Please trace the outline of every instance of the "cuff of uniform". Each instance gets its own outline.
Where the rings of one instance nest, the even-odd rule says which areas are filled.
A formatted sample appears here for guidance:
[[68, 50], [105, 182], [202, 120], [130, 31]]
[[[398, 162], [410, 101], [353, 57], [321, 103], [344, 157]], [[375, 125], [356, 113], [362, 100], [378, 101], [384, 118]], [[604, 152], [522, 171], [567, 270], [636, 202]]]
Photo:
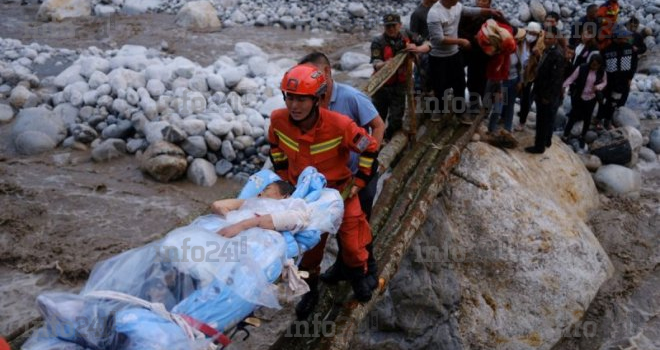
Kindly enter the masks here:
[[353, 184], [361, 189], [365, 187], [366, 185], [366, 181], [360, 178], [356, 177], [354, 178], [354, 182]]

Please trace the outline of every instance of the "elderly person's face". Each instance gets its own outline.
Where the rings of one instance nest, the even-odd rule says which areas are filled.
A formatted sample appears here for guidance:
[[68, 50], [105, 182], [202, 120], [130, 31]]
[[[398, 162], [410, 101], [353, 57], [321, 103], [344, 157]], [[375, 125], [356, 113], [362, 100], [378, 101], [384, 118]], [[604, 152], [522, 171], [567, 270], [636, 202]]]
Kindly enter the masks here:
[[401, 29], [401, 23], [392, 23], [390, 24], [386, 24], [385, 27], [385, 34], [388, 36], [393, 38], [397, 36]]

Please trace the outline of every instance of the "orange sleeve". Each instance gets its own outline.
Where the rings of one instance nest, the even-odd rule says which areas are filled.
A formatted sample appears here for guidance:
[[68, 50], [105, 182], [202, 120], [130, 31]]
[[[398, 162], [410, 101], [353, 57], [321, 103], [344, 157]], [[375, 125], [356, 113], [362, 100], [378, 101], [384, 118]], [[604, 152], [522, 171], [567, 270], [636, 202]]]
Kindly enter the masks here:
[[277, 135], [274, 130], [274, 125], [273, 116], [271, 116], [271, 123], [268, 130], [268, 139], [270, 146], [270, 152], [269, 156], [273, 164], [274, 169], [278, 176], [279, 176], [284, 180], [289, 181], [288, 176], [288, 158], [286, 154], [279, 146], [279, 139]]
[[365, 187], [371, 178], [372, 176], [372, 169], [377, 160], [379, 145], [377, 140], [367, 133], [364, 129], [360, 127], [353, 121], [345, 117], [350, 121], [344, 129], [345, 131], [344, 140], [352, 151], [359, 153], [358, 171], [355, 177], [355, 185], [361, 188]]

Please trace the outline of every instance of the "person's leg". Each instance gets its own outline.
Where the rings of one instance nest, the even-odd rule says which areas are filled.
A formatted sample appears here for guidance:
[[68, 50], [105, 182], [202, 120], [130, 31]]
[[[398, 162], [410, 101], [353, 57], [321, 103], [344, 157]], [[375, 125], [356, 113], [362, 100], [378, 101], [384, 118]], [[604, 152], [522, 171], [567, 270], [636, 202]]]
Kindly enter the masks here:
[[372, 102], [381, 117], [387, 124], [386, 130], [384, 138], [388, 140], [393, 136], [389, 133], [391, 130], [390, 126], [391, 122], [388, 118], [389, 106], [389, 95], [387, 86], [383, 86], [372, 96]]
[[568, 138], [571, 134], [571, 132], [575, 124], [578, 120], [582, 119], [583, 107], [581, 98], [573, 100], [571, 106], [571, 110], [568, 115], [568, 121], [564, 128], [563, 134], [564, 138]]
[[345, 200], [345, 214], [337, 236], [341, 242], [342, 248], [342, 254], [337, 257], [341, 259], [345, 269], [344, 274], [350, 282], [357, 300], [361, 302], [365, 302], [371, 299], [372, 291], [375, 287], [373, 279], [368, 276], [369, 268], [370, 252], [367, 248], [372, 242], [372, 237], [370, 228], [365, 216], [360, 207], [358, 198], [354, 197]]
[[520, 125], [525, 125], [531, 106], [532, 100], [532, 95], [531, 95], [533, 83], [529, 82], [531, 83], [524, 84], [520, 103], [519, 120]]
[[403, 129], [403, 116], [405, 111], [406, 103], [406, 85], [397, 84], [389, 87], [389, 113], [390, 111], [388, 126], [387, 128], [391, 130], [390, 136], [394, 134], [394, 133]]
[[368, 221], [370, 220], [372, 207], [377, 190], [378, 177], [377, 170], [378, 165], [375, 161], [372, 168], [372, 174], [374, 174], [371, 179], [363, 189], [358, 192], [361, 207]]
[[463, 68], [464, 66], [462, 53], [459, 51], [456, 55], [451, 56], [449, 69], [451, 76], [451, 87], [453, 91], [453, 97], [456, 102], [451, 104], [452, 110], [455, 106], [457, 110], [452, 112], [458, 114], [462, 114], [466, 109], [465, 97], [466, 83], [465, 72]]
[[595, 98], [589, 101], [582, 101], [582, 111], [581, 109], [583, 125], [582, 129], [581, 134], [582, 139], [584, 140], [589, 129], [591, 122], [593, 112], [597, 102]]
[[432, 121], [439, 121], [439, 116], [444, 108], [443, 99], [445, 91], [448, 88], [447, 83], [447, 74], [446, 76], [447, 66], [446, 59], [439, 57], [429, 56], [429, 63], [430, 83], [433, 89], [436, 101], [434, 106], [432, 106], [433, 111]]
[[552, 127], [551, 108], [551, 104], [542, 104], [537, 101], [537, 108], [536, 129], [535, 142], [534, 146], [535, 150], [539, 153], [543, 153], [546, 147], [547, 142], [548, 134], [552, 135]]
[[507, 81], [504, 89], [505, 93], [503, 96], [503, 110], [502, 114], [504, 118], [504, 128], [509, 132], [513, 132], [513, 116], [515, 103], [517, 95], [516, 87], [520, 79], [513, 79]]
[[502, 96], [501, 92], [502, 88], [502, 82], [493, 81], [489, 80], [486, 85], [484, 97], [484, 105], [489, 116], [488, 132], [493, 133], [497, 130], [497, 124], [501, 116], [502, 112]]
[[300, 270], [308, 271], [310, 274], [306, 281], [310, 289], [309, 293], [304, 294], [302, 298], [295, 308], [296, 315], [299, 320], [307, 318], [314, 309], [318, 301], [319, 295], [318, 290], [318, 286], [320, 267], [322, 261], [328, 234], [325, 233], [321, 235], [321, 240], [316, 246], [304, 253], [300, 265]]

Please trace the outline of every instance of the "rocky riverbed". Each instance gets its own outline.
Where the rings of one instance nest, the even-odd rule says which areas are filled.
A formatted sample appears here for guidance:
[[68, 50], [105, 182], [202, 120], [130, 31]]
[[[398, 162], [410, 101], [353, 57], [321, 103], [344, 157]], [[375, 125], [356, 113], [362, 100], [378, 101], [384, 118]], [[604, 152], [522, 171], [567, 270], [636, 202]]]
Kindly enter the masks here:
[[[300, 2], [291, 6], [277, 1], [266, 6], [252, 1], [212, 1], [221, 24], [218, 28], [184, 29], [183, 1], [92, 1], [91, 17], [77, 17], [47, 22], [37, 21], [40, 5], [5, 1], [0, 4], [0, 243], [1, 335], [13, 334], [37, 315], [33, 298], [43, 290], [77, 290], [96, 261], [155, 239], [173, 227], [205, 210], [212, 200], [235, 195], [241, 179], [262, 165], [268, 150], [264, 138], [269, 111], [283, 103], [277, 88], [282, 73], [305, 53], [315, 49], [325, 50], [336, 64], [336, 78], [359, 86], [372, 72], [368, 62], [368, 41], [376, 33], [379, 15], [394, 8], [409, 14], [416, 2], [391, 2], [383, 7], [371, 2]], [[657, 47], [642, 61], [627, 107], [618, 113], [616, 124], [627, 142], [630, 161], [620, 165], [587, 153], [578, 157], [592, 173], [594, 184], [584, 175], [585, 185], [600, 189], [599, 208], [581, 216], [613, 264], [612, 277], [599, 289], [592, 284], [578, 300], [583, 312], [571, 319], [561, 313], [558, 324], [516, 343], [533, 344], [560, 339], [555, 349], [599, 349], [636, 343], [640, 349], [658, 347], [657, 320], [657, 292], [660, 288], [657, 265], [660, 171], [657, 155], [660, 151], [658, 52]], [[355, 342], [362, 347], [383, 346], [394, 348], [417, 347], [413, 337], [480, 345], [480, 336], [452, 334], [446, 337], [424, 331], [435, 320], [426, 314], [429, 325], [409, 322], [413, 310], [394, 312], [388, 300], [382, 308], [380, 326], [367, 326]], [[620, 1], [624, 17], [635, 13], [653, 33], [646, 41], [655, 45], [659, 2]], [[236, 344], [242, 348], [265, 347], [290, 318], [279, 312], [249, 342]], [[545, 10], [560, 9], [565, 23], [582, 14], [575, 1], [541, 3]], [[530, 20], [520, 2], [497, 3], [519, 23]], [[590, 149], [609, 140], [615, 137], [605, 132], [591, 134]], [[488, 309], [482, 308], [468, 316], [485, 324]], [[493, 310], [489, 300], [499, 296], [482, 294], [474, 299]], [[500, 319], [505, 334], [515, 335], [519, 331]], [[403, 268], [398, 278], [404, 281], [417, 270]], [[395, 298], [409, 293], [403, 288], [387, 291]], [[517, 135], [522, 143], [530, 143], [531, 131]], [[535, 1], [529, 4], [530, 17], [541, 11]], [[530, 318], [531, 322], [542, 328], [549, 319]], [[517, 313], [509, 309], [498, 313], [500, 318]], [[607, 269], [604, 264], [597, 274], [599, 282]], [[427, 274], [432, 279], [437, 270], [431, 265]], [[412, 250], [410, 266], [418, 266]], [[564, 114], [571, 108], [567, 103], [559, 114]], [[156, 162], [160, 155], [167, 155], [166, 161]], [[154, 178], [174, 181], [165, 185]], [[436, 307], [430, 302], [419, 308]], [[462, 331], [472, 329], [463, 323]]]

